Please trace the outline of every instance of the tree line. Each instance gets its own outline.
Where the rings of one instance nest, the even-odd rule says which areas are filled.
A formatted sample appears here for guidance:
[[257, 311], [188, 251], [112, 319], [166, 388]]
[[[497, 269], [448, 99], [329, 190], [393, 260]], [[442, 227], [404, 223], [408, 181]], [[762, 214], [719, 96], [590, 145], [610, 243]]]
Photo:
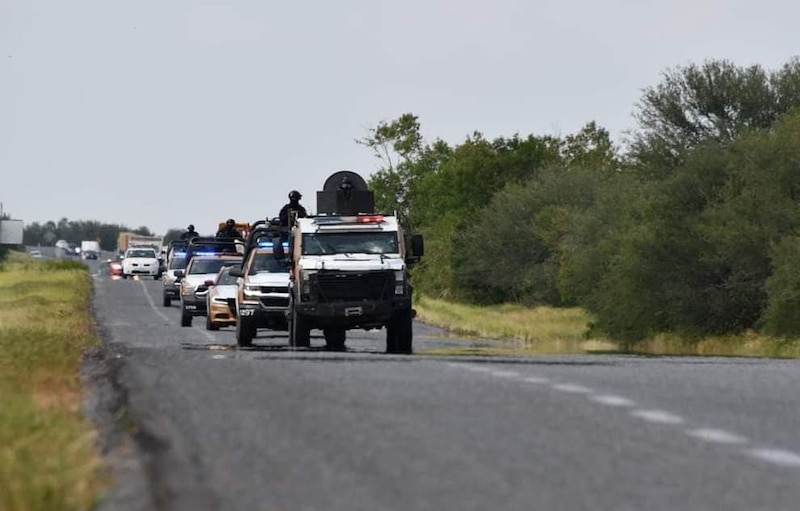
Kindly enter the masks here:
[[23, 235], [23, 244], [30, 246], [53, 246], [57, 240], [65, 240], [70, 243], [78, 245], [84, 240], [98, 240], [103, 250], [110, 251], [116, 250], [119, 232], [132, 232], [145, 236], [154, 236], [148, 227], [142, 226], [135, 229], [131, 229], [125, 225], [107, 223], [91, 220], [70, 220], [62, 218], [58, 221], [49, 221], [42, 223], [35, 222], [25, 225]]
[[508, 302], [584, 307], [595, 316], [592, 331], [631, 343], [664, 331], [689, 337], [757, 330], [776, 336], [800, 336], [800, 207], [800, 59], [794, 57], [779, 69], [767, 70], [758, 65], [742, 66], [721, 59], [665, 70], [660, 83], [645, 89], [633, 112], [638, 125], [619, 146], [604, 128], [591, 121], [576, 133], [560, 137], [515, 135], [488, 140], [477, 131], [458, 144], [422, 139], [418, 117], [410, 113], [378, 125], [357, 142], [370, 149], [381, 163], [369, 180], [380, 209], [397, 212], [405, 228], [426, 235], [426, 258], [414, 269], [416, 289], [435, 296], [481, 304]]

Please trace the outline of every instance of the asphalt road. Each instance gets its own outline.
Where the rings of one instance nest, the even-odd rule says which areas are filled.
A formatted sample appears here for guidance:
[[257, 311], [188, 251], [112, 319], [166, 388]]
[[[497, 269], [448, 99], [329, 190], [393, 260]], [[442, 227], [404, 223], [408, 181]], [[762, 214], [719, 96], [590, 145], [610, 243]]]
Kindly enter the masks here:
[[[192, 328], [179, 327], [179, 308], [160, 306], [161, 282], [96, 278], [95, 312], [105, 341], [104, 359], [93, 362], [107, 367], [119, 410], [93, 411], [96, 420], [115, 416], [135, 438], [134, 452], [109, 452], [117, 472], [117, 485], [108, 493], [106, 509], [281, 510], [369, 511], [394, 510], [795, 510], [800, 508], [800, 365], [793, 361], [750, 359], [650, 358], [610, 356], [547, 356], [495, 359], [425, 357], [424, 349], [456, 342], [423, 325], [416, 324], [416, 356], [383, 355], [383, 333], [353, 333], [346, 353], [286, 350], [283, 332], [259, 338], [255, 350], [234, 350], [234, 331], [207, 332], [197, 317]], [[321, 348], [321, 337], [311, 342]]]

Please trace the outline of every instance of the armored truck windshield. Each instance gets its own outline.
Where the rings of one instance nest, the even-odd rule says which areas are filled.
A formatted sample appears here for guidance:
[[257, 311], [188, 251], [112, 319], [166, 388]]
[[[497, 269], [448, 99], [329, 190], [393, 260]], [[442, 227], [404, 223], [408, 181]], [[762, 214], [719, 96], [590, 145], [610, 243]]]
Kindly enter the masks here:
[[381, 254], [399, 254], [399, 246], [397, 232], [339, 232], [307, 233], [303, 234], [302, 255], [324, 255], [350, 253]]

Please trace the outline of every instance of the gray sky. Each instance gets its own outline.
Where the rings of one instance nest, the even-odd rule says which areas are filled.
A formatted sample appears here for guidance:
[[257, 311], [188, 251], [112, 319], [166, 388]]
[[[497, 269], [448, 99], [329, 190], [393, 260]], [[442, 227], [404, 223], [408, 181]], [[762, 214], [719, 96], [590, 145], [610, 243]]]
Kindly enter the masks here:
[[603, 0], [316, 0], [301, 2], [262, 0], [205, 1], [201, 0], [0, 0], [0, 198], [6, 211], [29, 222], [66, 218], [145, 225], [157, 232], [194, 223], [205, 234], [228, 216], [250, 221], [276, 214], [293, 187], [305, 194], [304, 203], [313, 211], [315, 192], [333, 170], [350, 169], [367, 177], [378, 165], [368, 150], [353, 142], [378, 123], [409, 111], [419, 116], [425, 137], [457, 143], [476, 129], [489, 136], [568, 134], [593, 119], [617, 136], [634, 125], [630, 114], [644, 87], [656, 84], [665, 68], [712, 58], [729, 58], [738, 63], [778, 67], [800, 51], [800, 2], [785, 0]]

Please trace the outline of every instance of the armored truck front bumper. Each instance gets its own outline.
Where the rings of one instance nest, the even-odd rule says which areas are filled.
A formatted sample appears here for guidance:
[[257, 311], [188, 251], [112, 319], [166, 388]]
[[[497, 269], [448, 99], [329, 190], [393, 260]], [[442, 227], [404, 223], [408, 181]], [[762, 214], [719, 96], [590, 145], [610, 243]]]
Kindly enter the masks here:
[[320, 327], [330, 327], [361, 328], [367, 329], [384, 327], [396, 312], [410, 310], [412, 306], [410, 297], [398, 297], [388, 300], [376, 301], [311, 302], [295, 304], [295, 310]]

